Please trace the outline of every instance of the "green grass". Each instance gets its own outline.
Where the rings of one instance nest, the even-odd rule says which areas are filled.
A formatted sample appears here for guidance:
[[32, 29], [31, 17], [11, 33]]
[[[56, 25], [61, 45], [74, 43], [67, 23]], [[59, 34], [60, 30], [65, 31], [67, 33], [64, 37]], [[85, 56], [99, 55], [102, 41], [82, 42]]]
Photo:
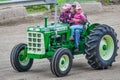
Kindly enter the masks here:
[[7, 1], [9, 0], [0, 0], [0, 2]]
[[61, 4], [66, 2], [66, 0], [57, 0], [58, 4], [61, 5]]
[[79, 2], [85, 2], [94, 1], [98, 1], [96, 0], [70, 0], [70, 2], [78, 1]]
[[[44, 12], [49, 11], [47, 8], [42, 5], [37, 5], [33, 6], [27, 6], [26, 8], [28, 13], [33, 13], [40, 12]], [[66, 0], [57, 0], [59, 4], [60, 5], [66, 2]], [[78, 1], [82, 2], [91, 1], [96, 1], [94, 0], [75, 0]], [[53, 4], [52, 6], [51, 4], [51, 9], [54, 8]], [[74, 0], [70, 0], [70, 2], [74, 2]]]
[[[36, 5], [34, 6], [27, 6], [26, 8], [28, 13], [32, 13], [43, 12], [49, 11], [45, 6], [41, 5]], [[79, 1], [77, 2], [82, 2], [95, 1], [99, 1], [97, 0], [69, 0], [70, 2]], [[66, 2], [67, 0], [57, 0], [57, 1], [59, 4], [60, 5]], [[107, 3], [109, 3], [110, 0], [103, 0]], [[50, 7], [51, 9], [54, 8], [54, 5], [51, 5]], [[0, 0], [0, 2], [7, 1], [9, 0]]]
[[104, 2], [109, 3], [111, 1], [109, 0], [104, 0]]
[[[74, 2], [75, 1], [82, 2], [95, 1], [99, 1], [97, 0], [69, 0], [69, 2]], [[68, 0], [58, 0], [58, 2], [59, 4], [64, 3]]]
[[[27, 6], [26, 8], [28, 13], [32, 13], [43, 12], [49, 11], [47, 8], [42, 5], [36, 5], [34, 6]], [[80, 2], [84, 2], [95, 1], [99, 1], [97, 0], [69, 0], [71, 2], [77, 1]], [[67, 0], [57, 0], [59, 4], [60, 5], [66, 2]], [[108, 3], [110, 0], [103, 0]], [[51, 9], [54, 8], [54, 5], [51, 5]]]
[[34, 6], [27, 6], [26, 8], [28, 13], [32, 13], [43, 12], [48, 11], [48, 9], [42, 5], [36, 5]]

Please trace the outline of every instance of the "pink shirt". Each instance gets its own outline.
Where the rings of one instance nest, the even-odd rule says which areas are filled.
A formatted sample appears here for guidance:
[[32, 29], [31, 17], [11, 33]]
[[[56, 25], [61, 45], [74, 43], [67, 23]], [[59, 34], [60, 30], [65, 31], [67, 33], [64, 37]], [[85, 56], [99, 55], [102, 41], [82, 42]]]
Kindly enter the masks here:
[[[85, 15], [83, 14], [85, 13], [77, 13], [75, 14], [73, 19], [77, 19], [85, 21], [86, 19]], [[80, 22], [74, 22], [75, 26], [76, 25], [80, 24]]]

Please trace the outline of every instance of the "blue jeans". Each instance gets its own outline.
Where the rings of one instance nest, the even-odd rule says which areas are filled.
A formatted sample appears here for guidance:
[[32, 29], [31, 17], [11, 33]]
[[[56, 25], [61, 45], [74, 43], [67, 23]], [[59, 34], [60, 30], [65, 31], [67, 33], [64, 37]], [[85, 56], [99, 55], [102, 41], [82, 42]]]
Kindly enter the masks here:
[[78, 47], [80, 42], [80, 34], [83, 30], [83, 25], [74, 25], [70, 27], [71, 31], [71, 36], [73, 36], [75, 41], [75, 47]]

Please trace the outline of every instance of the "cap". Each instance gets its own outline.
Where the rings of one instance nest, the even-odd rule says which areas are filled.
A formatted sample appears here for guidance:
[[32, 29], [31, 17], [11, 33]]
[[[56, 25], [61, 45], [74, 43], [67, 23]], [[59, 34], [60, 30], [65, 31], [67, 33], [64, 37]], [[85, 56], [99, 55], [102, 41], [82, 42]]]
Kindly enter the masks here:
[[61, 7], [64, 9], [70, 9], [71, 8], [71, 4], [67, 3], [63, 5], [65, 6]]
[[73, 2], [72, 6], [80, 6], [79, 2]]
[[76, 6], [76, 9], [82, 9], [82, 7], [80, 6]]

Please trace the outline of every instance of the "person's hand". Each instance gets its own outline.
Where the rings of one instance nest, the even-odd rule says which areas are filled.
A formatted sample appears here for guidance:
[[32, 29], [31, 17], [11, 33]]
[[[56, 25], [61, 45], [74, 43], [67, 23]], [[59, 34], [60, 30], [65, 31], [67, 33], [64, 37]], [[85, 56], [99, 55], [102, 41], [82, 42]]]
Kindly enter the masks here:
[[60, 17], [60, 21], [63, 21], [65, 19], [61, 18]]
[[74, 22], [79, 22], [79, 20], [74, 18], [73, 19]]
[[74, 18], [71, 20], [75, 22], [75, 19]]
[[71, 18], [71, 14], [69, 14], [69, 18]]
[[68, 22], [71, 20], [67, 19], [67, 23]]

